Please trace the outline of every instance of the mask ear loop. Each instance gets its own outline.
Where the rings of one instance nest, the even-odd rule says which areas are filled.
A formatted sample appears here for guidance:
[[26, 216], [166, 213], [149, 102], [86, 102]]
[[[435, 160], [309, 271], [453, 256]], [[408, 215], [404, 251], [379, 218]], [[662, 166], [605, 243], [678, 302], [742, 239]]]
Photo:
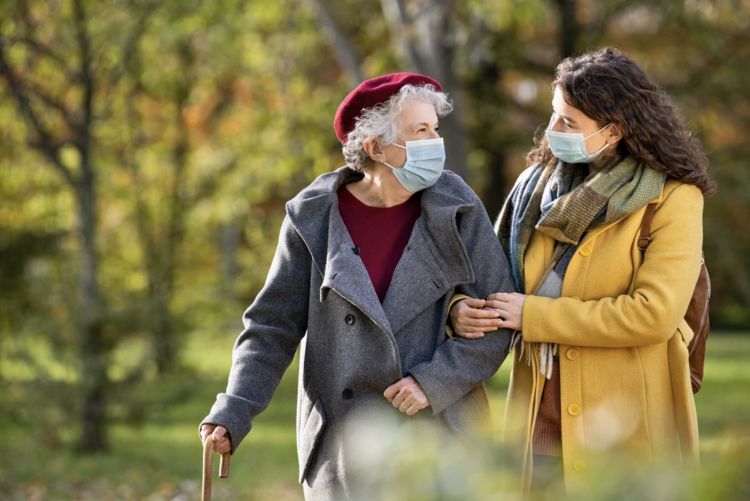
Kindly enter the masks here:
[[[398, 169], [394, 167], [387, 163], [388, 162], [383, 161], [382, 163], [389, 167], [393, 170], [397, 170]], [[408, 148], [395, 143], [390, 143], [390, 144], [401, 148], [405, 150]], [[385, 154], [384, 155], [385, 157]]]
[[589, 138], [592, 137], [597, 134], [609, 127], [613, 123], [610, 123], [608, 124], [602, 128], [588, 136], [584, 137], [584, 141], [585, 140]]
[[[584, 138], [584, 141], [589, 138], [599, 133], [609, 127], [609, 126], [613, 124], [611, 123], [605, 126], [599, 130]], [[590, 154], [589, 155], [597, 154], [599, 153], [609, 146], [610, 146], [610, 143], [606, 142], [605, 141], [605, 145], [604, 145], [598, 150], [597, 151]]]

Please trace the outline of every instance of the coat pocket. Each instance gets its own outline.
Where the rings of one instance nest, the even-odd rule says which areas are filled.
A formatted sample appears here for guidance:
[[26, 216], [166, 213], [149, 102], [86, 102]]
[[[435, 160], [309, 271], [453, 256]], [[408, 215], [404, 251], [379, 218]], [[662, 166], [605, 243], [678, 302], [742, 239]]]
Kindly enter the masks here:
[[303, 483], [320, 438], [326, 423], [326, 418], [325, 413], [321, 399], [318, 398], [300, 432], [299, 448], [298, 452], [300, 472], [299, 473], [299, 484]]

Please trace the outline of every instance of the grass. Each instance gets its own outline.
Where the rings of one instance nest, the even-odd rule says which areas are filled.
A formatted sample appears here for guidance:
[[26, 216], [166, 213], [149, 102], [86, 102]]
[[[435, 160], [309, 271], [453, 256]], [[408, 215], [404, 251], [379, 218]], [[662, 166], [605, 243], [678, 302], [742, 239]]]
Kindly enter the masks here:
[[[75, 429], [66, 422], [63, 414], [51, 412], [47, 396], [59, 403], [66, 399], [65, 394], [49, 395], [50, 387], [44, 387], [26, 377], [14, 382], [5, 364], [0, 365], [0, 410], [23, 407], [13, 420], [0, 417], [4, 438], [0, 445], [0, 500], [166, 500], [179, 501], [200, 498], [201, 447], [196, 427], [226, 382], [234, 336], [218, 337], [202, 341], [196, 334], [184, 350], [184, 364], [193, 369], [178, 379], [152, 380], [138, 385], [130, 394], [114, 397], [113, 413], [119, 417], [110, 434], [111, 447], [108, 453], [91, 456], [76, 455], [70, 448]], [[214, 499], [302, 500], [302, 492], [297, 480], [295, 421], [297, 371], [296, 361], [283, 380], [268, 410], [257, 419], [252, 432], [232, 459], [232, 472], [229, 479], [214, 481]], [[747, 445], [750, 434], [750, 335], [714, 334], [709, 341], [704, 387], [696, 397], [701, 433], [701, 446], [704, 464], [717, 460], [743, 440]], [[501, 428], [505, 396], [511, 363], [506, 363], [488, 384], [496, 428]], [[128, 352], [142, 347], [124, 346], [115, 358], [127, 364]], [[129, 412], [131, 407], [142, 407], [140, 412]]]

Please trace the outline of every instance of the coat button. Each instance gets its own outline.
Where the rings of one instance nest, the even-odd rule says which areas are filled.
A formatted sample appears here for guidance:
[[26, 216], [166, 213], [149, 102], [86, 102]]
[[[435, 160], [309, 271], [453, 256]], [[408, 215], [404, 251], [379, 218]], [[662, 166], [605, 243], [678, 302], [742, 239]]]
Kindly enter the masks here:
[[579, 351], [576, 349], [569, 349], [566, 354], [568, 359], [572, 361], [577, 359], [579, 355]]
[[573, 296], [572, 299], [579, 301], [581, 301], [580, 297], [577, 296]]
[[352, 249], [355, 255], [360, 255], [360, 249], [356, 244]]
[[354, 315], [348, 314], [345, 316], [345, 320], [346, 324], [351, 325], [353, 325], [355, 321]]
[[580, 252], [580, 254], [584, 256], [588, 256], [592, 253], [592, 249], [590, 245], [587, 244], [582, 247], [579, 252]]
[[582, 472], [586, 470], [586, 465], [585, 461], [579, 459], [579, 460], [574, 461], [573, 466], [574, 470], [578, 472]]
[[572, 404], [568, 407], [568, 411], [571, 415], [575, 416], [579, 415], [581, 411], [581, 407], [577, 404]]
[[342, 398], [345, 400], [348, 400], [352, 398], [353, 396], [353, 392], [352, 390], [347, 388], [348, 389], [343, 390], [342, 394]]

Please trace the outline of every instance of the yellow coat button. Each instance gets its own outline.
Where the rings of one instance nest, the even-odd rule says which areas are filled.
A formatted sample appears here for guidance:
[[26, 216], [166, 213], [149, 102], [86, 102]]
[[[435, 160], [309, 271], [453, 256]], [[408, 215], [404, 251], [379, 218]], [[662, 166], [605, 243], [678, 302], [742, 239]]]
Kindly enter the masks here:
[[591, 246], [587, 244], [588, 245], [584, 245], [580, 250], [580, 253], [584, 256], [589, 256], [592, 252], [592, 250]]
[[569, 413], [574, 416], [575, 416], [579, 415], [581, 411], [581, 407], [577, 404], [571, 404], [568, 408]]
[[576, 349], [569, 349], [566, 354], [568, 359], [571, 360], [575, 360], [577, 359], [579, 355], [579, 351]]
[[573, 464], [573, 466], [574, 470], [578, 472], [582, 472], [586, 470], [586, 465], [585, 461], [581, 460], [576, 460]]
[[577, 296], [573, 296], [572, 299], [579, 301], [581, 301], [580, 297]]

